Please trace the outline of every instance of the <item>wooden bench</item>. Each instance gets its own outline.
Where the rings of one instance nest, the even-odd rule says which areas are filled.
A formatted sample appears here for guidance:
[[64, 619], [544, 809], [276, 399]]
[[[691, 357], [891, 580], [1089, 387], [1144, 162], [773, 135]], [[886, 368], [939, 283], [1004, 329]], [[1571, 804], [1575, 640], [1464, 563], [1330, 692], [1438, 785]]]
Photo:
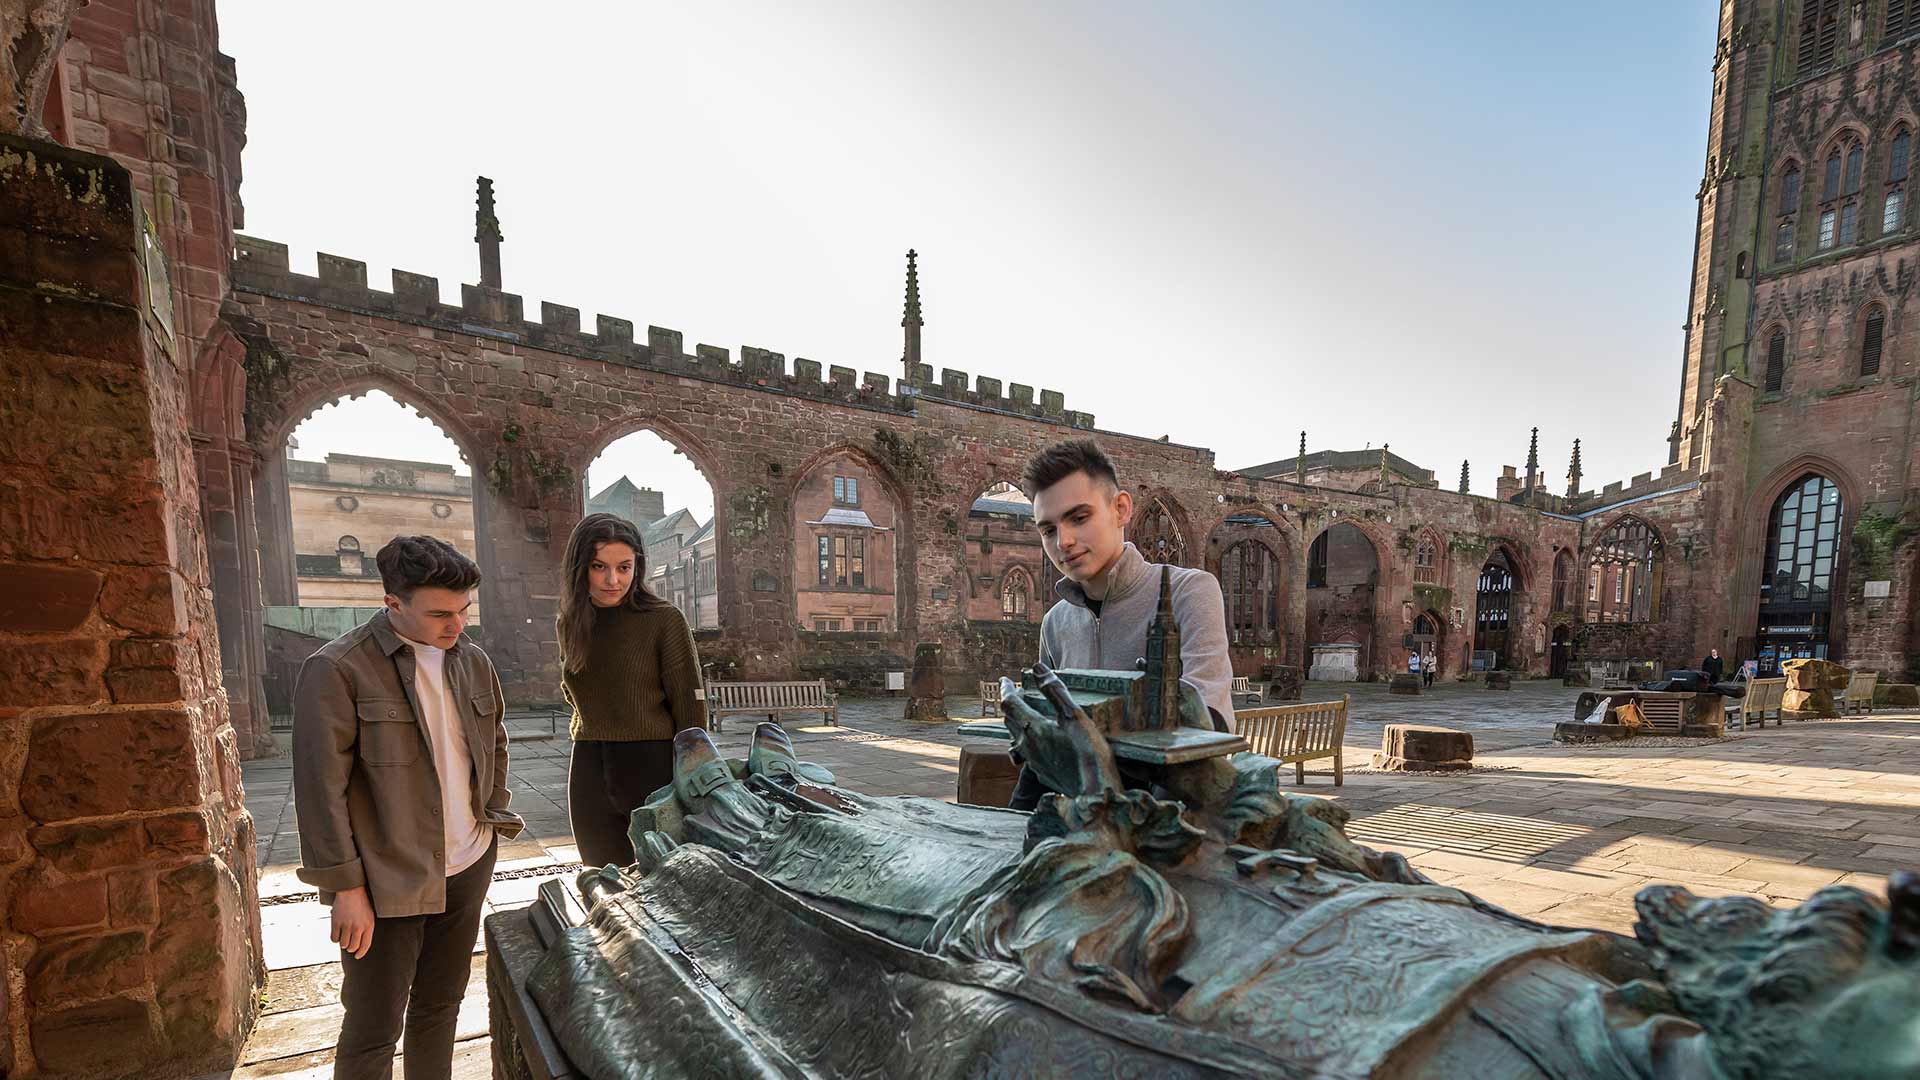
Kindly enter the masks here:
[[1236, 700], [1243, 698], [1248, 698], [1256, 704], [1264, 704], [1264, 696], [1262, 691], [1252, 687], [1250, 677], [1233, 677], [1229, 694]]
[[1770, 713], [1777, 727], [1782, 725], [1782, 704], [1787, 681], [1783, 677], [1750, 680], [1743, 706], [1746, 722], [1750, 725], [1756, 722], [1763, 728]]
[[1853, 672], [1840, 704], [1840, 710], [1846, 712], [1871, 714], [1873, 707], [1873, 697], [1879, 674], [1868, 672]]
[[837, 700], [823, 679], [807, 681], [761, 682], [710, 682], [705, 689], [708, 718], [712, 731], [722, 731], [725, 716], [733, 714], [766, 715], [770, 721], [778, 722], [780, 715], [791, 713], [820, 713], [828, 724], [837, 726]]
[[1334, 786], [1343, 785], [1343, 740], [1348, 717], [1349, 696], [1343, 695], [1340, 701], [1266, 707], [1235, 711], [1234, 730], [1248, 741], [1252, 751], [1296, 766], [1296, 784], [1305, 784], [1305, 761], [1327, 758], [1334, 760]]
[[979, 680], [978, 689], [980, 705], [980, 717], [984, 719], [1000, 715], [1000, 693], [999, 680]]

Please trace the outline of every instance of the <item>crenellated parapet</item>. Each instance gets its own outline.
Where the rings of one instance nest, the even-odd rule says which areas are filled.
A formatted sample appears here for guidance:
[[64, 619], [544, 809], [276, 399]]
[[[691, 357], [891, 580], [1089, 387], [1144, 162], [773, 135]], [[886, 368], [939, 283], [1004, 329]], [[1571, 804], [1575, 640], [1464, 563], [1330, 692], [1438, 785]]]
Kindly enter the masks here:
[[584, 328], [580, 308], [542, 301], [537, 322], [526, 319], [522, 296], [482, 285], [462, 284], [460, 305], [442, 303], [438, 278], [395, 269], [389, 292], [369, 287], [366, 263], [326, 253], [317, 254], [315, 276], [292, 272], [287, 245], [237, 234], [232, 282], [236, 291], [272, 295], [423, 324], [568, 355], [847, 404], [911, 413], [922, 399], [991, 410], [1086, 430], [1094, 429], [1094, 415], [1066, 408], [1062, 393], [981, 376], [975, 380], [962, 370], [943, 369], [936, 380], [933, 367], [915, 363], [907, 383], [895, 386], [887, 375], [844, 367], [796, 357], [790, 365], [785, 354], [751, 346], [740, 347], [737, 360], [728, 348], [698, 343], [689, 354], [680, 331], [648, 325], [644, 340], [638, 340], [634, 321], [599, 314], [591, 331]]
[[1583, 491], [1565, 501], [1567, 513], [1583, 514], [1615, 505], [1621, 502], [1660, 493], [1699, 479], [1698, 468], [1676, 463], [1667, 465], [1656, 473], [1652, 471], [1636, 475], [1626, 482], [1617, 481], [1606, 485], [1599, 491]]

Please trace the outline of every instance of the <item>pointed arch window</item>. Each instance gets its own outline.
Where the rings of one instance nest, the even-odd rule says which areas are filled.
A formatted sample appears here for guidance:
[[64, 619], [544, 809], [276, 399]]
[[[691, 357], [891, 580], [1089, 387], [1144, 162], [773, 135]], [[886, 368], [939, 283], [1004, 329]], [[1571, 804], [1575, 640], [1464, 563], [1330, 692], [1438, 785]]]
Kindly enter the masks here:
[[1860, 196], [1864, 166], [1864, 147], [1856, 136], [1848, 132], [1838, 139], [1826, 156], [1821, 195], [1817, 250], [1824, 251], [1857, 243], [1859, 239]]
[[1016, 566], [1008, 570], [1001, 584], [1001, 608], [1003, 621], [1030, 621], [1031, 601], [1033, 594], [1033, 581], [1031, 576], [1024, 568]]
[[1416, 543], [1414, 558], [1413, 576], [1416, 583], [1432, 584], [1438, 581], [1439, 573], [1438, 544], [1431, 534], [1422, 533]]
[[1911, 168], [1911, 131], [1903, 125], [1897, 129], [1889, 147], [1888, 168], [1883, 200], [1883, 211], [1880, 231], [1883, 236], [1899, 232], [1905, 225], [1904, 187]]
[[1658, 617], [1658, 595], [1662, 571], [1663, 543], [1658, 533], [1641, 520], [1630, 517], [1621, 520], [1600, 537], [1593, 547], [1591, 565], [1596, 581], [1601, 574], [1612, 581], [1610, 590], [1590, 589], [1584, 621], [1590, 623], [1627, 623], [1652, 621]]
[[1791, 215], [1797, 211], [1801, 194], [1801, 171], [1797, 162], [1789, 161], [1781, 176], [1780, 197], [1778, 213], [1782, 215]]
[[1135, 519], [1129, 531], [1129, 537], [1148, 562], [1185, 565], [1184, 545], [1169, 513], [1161, 503], [1156, 500], [1149, 503]]
[[1763, 389], [1767, 392], [1777, 392], [1782, 389], [1784, 376], [1784, 357], [1786, 337], [1783, 329], [1776, 327], [1768, 338]]
[[1858, 194], [1862, 189], [1864, 155], [1863, 148], [1857, 144], [1853, 144], [1846, 153], [1843, 183], [1843, 193], [1847, 195]]
[[1883, 43], [1890, 43], [1904, 36], [1909, 28], [1909, 0], [1887, 0], [1883, 31]]
[[1573, 561], [1571, 556], [1567, 551], [1563, 550], [1556, 554], [1553, 566], [1552, 595], [1551, 611], [1556, 612], [1572, 611]]
[[1221, 584], [1228, 608], [1227, 619], [1232, 644], [1246, 646], [1274, 645], [1279, 643], [1279, 560], [1268, 546], [1255, 540], [1242, 540], [1227, 547], [1221, 561]]
[[1860, 376], [1876, 375], [1880, 368], [1884, 340], [1885, 310], [1877, 305], [1868, 311], [1863, 330], [1859, 369]]

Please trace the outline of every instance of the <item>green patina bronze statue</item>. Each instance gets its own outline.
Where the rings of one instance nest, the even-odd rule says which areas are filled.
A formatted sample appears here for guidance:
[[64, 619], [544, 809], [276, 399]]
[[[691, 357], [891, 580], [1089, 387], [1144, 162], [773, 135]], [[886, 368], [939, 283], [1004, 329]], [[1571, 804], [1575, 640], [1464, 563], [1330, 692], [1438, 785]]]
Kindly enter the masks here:
[[1273, 760], [1244, 752], [1236, 737], [1213, 731], [1181, 682], [1161, 630], [1140, 672], [1052, 672], [1040, 666], [1001, 687], [1009, 732], [1021, 754], [1056, 791], [1032, 814], [858, 794], [797, 760], [783, 730], [762, 724], [747, 760], [727, 762], [697, 729], [676, 738], [676, 781], [633, 817], [637, 864], [582, 876], [583, 923], [555, 933], [524, 985], [573, 1066], [588, 1076], [996, 1077], [1001, 1076], [1543, 1078], [1614, 1080], [1920, 1076], [1920, 874], [1894, 874], [1886, 902], [1851, 887], [1828, 887], [1793, 911], [1742, 898], [1702, 900], [1671, 886], [1641, 892], [1635, 937], [1536, 923], [1424, 878], [1401, 858], [1352, 843], [1338, 805], [1281, 792]]

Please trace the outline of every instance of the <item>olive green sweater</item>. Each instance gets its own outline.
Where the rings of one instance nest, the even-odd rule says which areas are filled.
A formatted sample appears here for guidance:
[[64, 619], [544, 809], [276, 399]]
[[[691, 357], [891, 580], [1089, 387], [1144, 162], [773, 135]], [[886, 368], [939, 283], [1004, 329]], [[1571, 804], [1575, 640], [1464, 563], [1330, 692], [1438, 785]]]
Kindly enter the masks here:
[[679, 610], [662, 600], [638, 609], [625, 606], [597, 609], [586, 663], [580, 672], [562, 671], [563, 692], [573, 708], [570, 737], [578, 741], [671, 740], [681, 729], [705, 727], [705, 708], [697, 695], [702, 685], [697, 649], [688, 625]]

